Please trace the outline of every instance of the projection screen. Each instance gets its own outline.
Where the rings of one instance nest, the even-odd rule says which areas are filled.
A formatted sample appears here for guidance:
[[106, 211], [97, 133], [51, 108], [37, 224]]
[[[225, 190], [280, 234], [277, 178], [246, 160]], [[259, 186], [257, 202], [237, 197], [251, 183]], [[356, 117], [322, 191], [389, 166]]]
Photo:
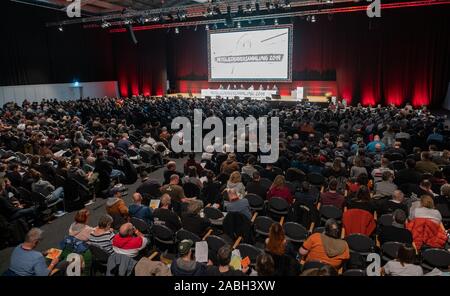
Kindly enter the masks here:
[[292, 72], [291, 68], [292, 62], [292, 25], [282, 26], [258, 28], [250, 28], [235, 30], [212, 30], [208, 31], [208, 44], [209, 82], [232, 81], [286, 81], [288, 82], [292, 80]]

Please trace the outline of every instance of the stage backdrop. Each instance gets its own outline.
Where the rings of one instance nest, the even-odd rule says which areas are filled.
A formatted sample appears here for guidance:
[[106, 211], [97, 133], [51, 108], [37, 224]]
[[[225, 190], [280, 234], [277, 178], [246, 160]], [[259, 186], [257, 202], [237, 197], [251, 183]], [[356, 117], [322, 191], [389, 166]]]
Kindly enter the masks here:
[[[389, 103], [401, 104], [409, 101], [416, 105], [431, 104], [440, 107], [445, 97], [450, 73], [450, 5], [425, 8], [408, 8], [382, 11], [381, 19], [369, 19], [364, 12], [319, 16], [317, 23], [309, 23], [296, 17], [294, 24], [293, 53], [293, 84], [303, 81], [336, 81], [337, 95], [355, 104], [359, 102], [364, 104]], [[126, 96], [141, 93], [158, 96], [165, 92], [167, 78], [172, 86], [183, 85], [182, 81], [197, 81], [202, 86], [207, 79], [207, 48], [205, 27], [179, 29], [181, 34], [175, 34], [173, 30], [144, 31], [136, 32], [138, 45], [132, 44], [127, 33], [110, 33], [100, 29], [82, 29], [78, 27], [69, 27], [62, 33], [55, 28], [45, 28], [45, 22], [62, 18], [57, 12], [5, 1], [4, 16], [0, 21], [0, 30], [3, 40], [0, 50], [0, 85], [44, 84], [80, 81], [118, 81], [120, 94]], [[279, 85], [283, 95], [289, 94], [292, 84]]]

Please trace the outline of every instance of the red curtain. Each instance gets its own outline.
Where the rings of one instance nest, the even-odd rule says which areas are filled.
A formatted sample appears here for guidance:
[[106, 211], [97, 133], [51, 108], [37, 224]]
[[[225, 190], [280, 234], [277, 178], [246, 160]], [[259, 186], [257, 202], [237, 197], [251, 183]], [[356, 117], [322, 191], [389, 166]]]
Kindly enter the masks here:
[[[381, 18], [371, 19], [366, 16], [365, 12], [319, 16], [317, 23], [310, 23], [297, 18], [294, 24], [293, 65], [294, 80], [321, 80], [316, 77], [324, 77], [329, 80], [330, 72], [337, 83], [338, 96], [354, 104], [359, 102], [364, 105], [393, 103], [399, 105], [408, 101], [415, 105], [430, 104], [438, 105], [444, 99], [450, 75], [450, 6], [445, 6], [383, 10]], [[182, 28], [179, 35], [165, 30], [136, 32], [139, 42], [137, 46], [132, 45], [127, 33], [115, 34], [115, 63], [122, 95], [149, 91], [148, 85], [152, 85], [151, 94], [161, 94], [167, 77], [163, 75], [168, 72], [168, 79], [175, 85], [180, 85], [179, 81], [206, 81], [208, 75], [206, 31], [202, 25], [196, 28]]]

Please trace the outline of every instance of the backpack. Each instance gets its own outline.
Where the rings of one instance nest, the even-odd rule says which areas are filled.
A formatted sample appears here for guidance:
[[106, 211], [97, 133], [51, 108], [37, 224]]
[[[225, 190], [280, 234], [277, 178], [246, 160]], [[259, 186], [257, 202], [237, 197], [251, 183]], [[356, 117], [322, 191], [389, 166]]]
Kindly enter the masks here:
[[72, 236], [68, 235], [67, 235], [60, 244], [60, 248], [63, 250], [68, 249], [72, 252], [79, 254], [83, 254], [84, 253], [89, 249], [87, 244], [85, 242], [78, 239]]

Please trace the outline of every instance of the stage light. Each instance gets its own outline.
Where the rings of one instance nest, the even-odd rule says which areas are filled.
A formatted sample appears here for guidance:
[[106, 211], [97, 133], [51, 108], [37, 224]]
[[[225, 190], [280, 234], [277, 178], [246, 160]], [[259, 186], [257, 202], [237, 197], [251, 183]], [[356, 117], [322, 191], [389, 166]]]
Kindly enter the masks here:
[[316, 22], [316, 19], [314, 15], [312, 15], [311, 18], [311, 22], [314, 23]]
[[208, 23], [205, 27], [205, 30], [208, 31], [209, 31], [209, 27]]
[[174, 34], [179, 34], [180, 32], [178, 27], [176, 27], [174, 31], [176, 33]]
[[64, 29], [62, 25], [61, 24], [58, 28], [59, 32], [64, 32]]
[[237, 22], [237, 28], [241, 28], [241, 22]]
[[178, 10], [177, 15], [177, 16], [179, 19], [179, 20], [183, 21], [181, 20], [186, 20], [187, 17], [186, 12]]
[[79, 82], [77, 81], [74, 82], [74, 87], [79, 87]]
[[274, 25], [277, 25], [275, 26], [279, 25], [279, 22], [277, 18], [274, 20]]
[[247, 4], [246, 7], [246, 11], [247, 13], [251, 13], [252, 12], [252, 8], [251, 4]]
[[107, 22], [108, 21], [103, 21], [101, 25], [102, 28], [105, 29], [111, 27], [111, 23]]

